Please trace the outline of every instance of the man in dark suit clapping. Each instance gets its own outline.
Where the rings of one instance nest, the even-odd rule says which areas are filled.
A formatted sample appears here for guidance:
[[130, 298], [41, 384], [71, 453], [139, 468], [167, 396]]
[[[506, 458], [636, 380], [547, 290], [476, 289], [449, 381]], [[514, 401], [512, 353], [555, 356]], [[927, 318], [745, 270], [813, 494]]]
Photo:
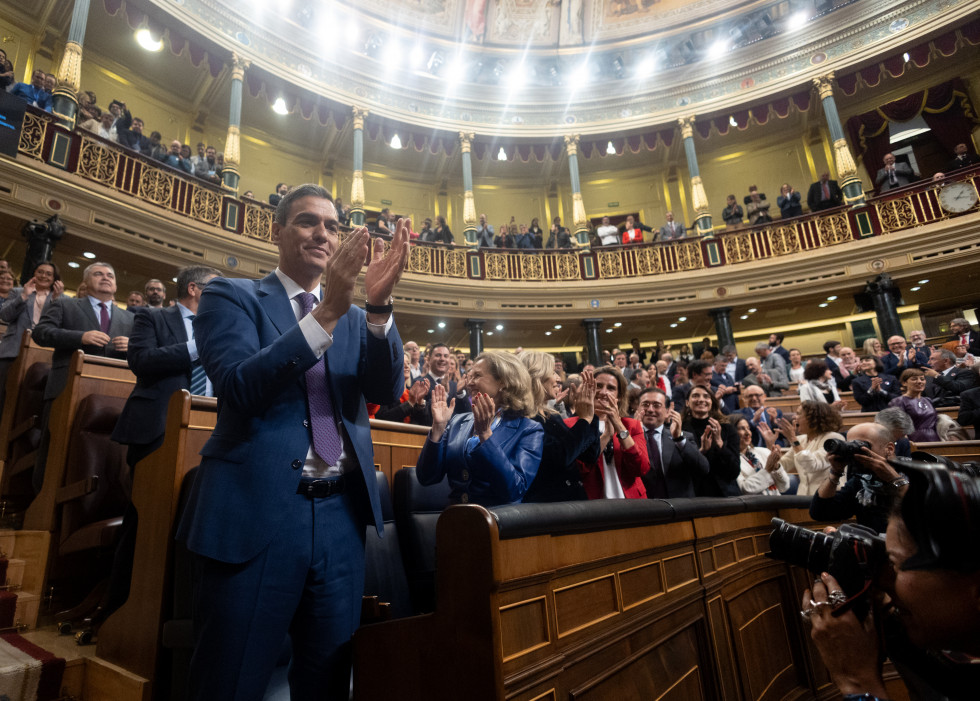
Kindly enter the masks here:
[[831, 180], [829, 172], [823, 172], [817, 182], [812, 183], [808, 191], [807, 202], [810, 211], [814, 212], [839, 206], [843, 203], [843, 193], [836, 180]]

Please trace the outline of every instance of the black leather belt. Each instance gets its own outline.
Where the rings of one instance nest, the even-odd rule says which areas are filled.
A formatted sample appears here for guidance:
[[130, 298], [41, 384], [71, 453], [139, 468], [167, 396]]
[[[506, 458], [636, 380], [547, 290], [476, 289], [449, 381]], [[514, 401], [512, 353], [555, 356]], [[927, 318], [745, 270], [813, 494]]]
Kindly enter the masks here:
[[345, 479], [342, 475], [338, 477], [326, 479], [302, 479], [298, 485], [297, 494], [305, 495], [310, 498], [323, 498], [332, 496], [343, 493], [345, 489]]

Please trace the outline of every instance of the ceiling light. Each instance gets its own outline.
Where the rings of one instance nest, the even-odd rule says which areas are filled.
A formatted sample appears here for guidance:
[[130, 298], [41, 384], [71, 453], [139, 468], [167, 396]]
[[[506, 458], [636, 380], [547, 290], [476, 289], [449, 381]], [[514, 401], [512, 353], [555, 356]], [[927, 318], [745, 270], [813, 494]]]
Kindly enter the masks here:
[[686, 315], [681, 317], [679, 317], [678, 320], [680, 322], [685, 322], [687, 319]]
[[497, 324], [494, 328], [498, 331], [502, 331], [504, 330], [504, 326], [501, 324]]
[[622, 322], [616, 322], [612, 325], [617, 328], [618, 328], [622, 326]]
[[434, 51], [427, 62], [427, 68], [430, 73], [437, 74], [444, 63], [444, 54], [439, 51]]
[[576, 68], [573, 78], [575, 87], [587, 84], [591, 81], [591, 77], [590, 65], [588, 61], [584, 61]]
[[434, 329], [429, 329], [428, 328], [427, 333], [432, 334], [436, 333]]
[[638, 64], [635, 70], [636, 77], [641, 79], [647, 77], [653, 73], [656, 67], [656, 60], [655, 56], [651, 54]]
[[730, 45], [728, 40], [719, 40], [712, 45], [708, 50], [708, 57], [711, 59], [719, 59], [722, 57], [728, 52]]
[[546, 330], [545, 335], [548, 336], [552, 335], [552, 331], [547, 331]]
[[522, 88], [525, 84], [527, 80], [527, 71], [524, 62], [515, 65], [510, 71], [506, 83], [511, 90], [516, 90]]
[[464, 67], [461, 58], [457, 56], [453, 62], [447, 67], [445, 78], [447, 82], [451, 87], [456, 85], [462, 80], [464, 72]]
[[555, 331], [556, 330], [560, 330], [562, 327], [562, 325], [558, 324], [554, 326]]
[[437, 323], [438, 328], [443, 329], [446, 327], [446, 322], [441, 321]]
[[904, 52], [906, 53], [903, 53], [903, 59], [905, 63], [911, 62], [910, 61], [910, 55], [908, 52]]
[[88, 259], [93, 260], [97, 257], [95, 253], [87, 251], [83, 253], [83, 256]]
[[497, 156], [497, 160], [500, 161], [506, 161], [507, 159], [507, 155], [503, 147], [501, 146], [498, 152]]
[[800, 11], [790, 17], [787, 26], [789, 32], [795, 31], [803, 27], [807, 23], [808, 19], [807, 13], [804, 11]]
[[390, 147], [394, 149], [402, 149], [402, 143], [398, 134], [396, 132], [392, 138], [390, 142]]
[[356, 24], [352, 23], [347, 30], [347, 37], [349, 42], [352, 47], [358, 43], [360, 32], [359, 28]]
[[609, 141], [607, 145], [606, 152], [609, 155], [614, 155], [616, 154], [616, 150], [612, 142], [613, 141]]
[[492, 331], [487, 331], [486, 334], [487, 336], [491, 336], [495, 333]]
[[923, 279], [918, 281], [918, 284], [921, 285], [927, 284], [929, 281], [929, 279]]
[[738, 125], [733, 115], [729, 117], [729, 122], [730, 126], [735, 127], [739, 126]]
[[914, 286], [910, 288], [911, 293], [912, 292], [916, 292], [922, 289], [921, 288], [920, 286]]
[[675, 328], [679, 325], [675, 322], [670, 324], [670, 328]]
[[830, 305], [826, 302], [823, 302], [818, 305], [818, 306], [822, 308], [825, 308], [829, 306]]
[[140, 46], [144, 49], [151, 52], [159, 52], [163, 47], [163, 43], [162, 39], [154, 39], [149, 29], [143, 28], [136, 32], [135, 38]]
[[75, 261], [69, 261], [68, 263], [68, 267], [76, 269], [80, 267], [79, 263]]
[[275, 101], [271, 109], [278, 114], [283, 115], [288, 114], [288, 110], [284, 98], [280, 97], [275, 100]]
[[607, 328], [606, 331], [608, 333], [612, 333], [613, 331], [613, 329], [611, 328]]
[[750, 317], [747, 315], [742, 315], [739, 319], [746, 320]]
[[827, 297], [827, 301], [836, 301], [838, 298], [838, 296], [836, 295], [832, 295]]
[[172, 282], [177, 283], [178, 280], [176, 276], [172, 278]]
[[749, 314], [754, 313], [758, 310], [755, 308], [751, 308], [747, 310]]

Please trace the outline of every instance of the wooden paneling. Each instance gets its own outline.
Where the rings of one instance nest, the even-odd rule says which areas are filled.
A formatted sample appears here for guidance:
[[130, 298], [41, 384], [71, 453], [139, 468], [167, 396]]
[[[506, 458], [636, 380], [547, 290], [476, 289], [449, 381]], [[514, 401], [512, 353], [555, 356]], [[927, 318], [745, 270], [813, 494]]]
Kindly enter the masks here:
[[394, 472], [406, 467], [414, 467], [417, 463], [418, 456], [429, 432], [429, 427], [371, 419], [371, 428], [375, 468], [385, 473], [391, 485]]

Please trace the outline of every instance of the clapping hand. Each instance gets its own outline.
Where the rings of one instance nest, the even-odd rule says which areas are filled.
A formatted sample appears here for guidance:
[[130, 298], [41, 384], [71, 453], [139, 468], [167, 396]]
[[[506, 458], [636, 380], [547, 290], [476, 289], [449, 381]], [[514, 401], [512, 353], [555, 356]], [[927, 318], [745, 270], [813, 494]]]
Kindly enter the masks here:
[[778, 427], [778, 431], [789, 441], [794, 441], [796, 436], [795, 426], [790, 421], [784, 417], [780, 417], [776, 421]]
[[64, 291], [64, 283], [60, 280], [56, 280], [53, 284], [51, 289], [52, 299], [57, 299]]
[[491, 425], [496, 413], [496, 408], [492, 398], [483, 393], [478, 393], [473, 397], [472, 406], [474, 418], [473, 433], [483, 441], [489, 440], [492, 434]]
[[384, 256], [384, 241], [380, 238], [374, 238], [371, 259], [368, 264], [364, 279], [365, 285], [366, 299], [369, 304], [381, 306], [388, 304], [391, 295], [404, 270], [408, 256], [411, 224], [411, 219], [401, 218], [397, 221], [388, 256]]
[[432, 426], [429, 436], [430, 441], [438, 442], [441, 438], [448, 422], [452, 415], [455, 407], [455, 398], [451, 399], [447, 405], [447, 390], [440, 384], [436, 384], [432, 390], [431, 404]]
[[574, 413], [581, 419], [590, 423], [595, 415], [595, 397], [596, 385], [594, 375], [591, 370], [585, 370], [582, 374], [582, 382], [576, 389], [574, 397]]
[[776, 437], [774, 433], [768, 425], [764, 423], [757, 424], [757, 429], [762, 437], [767, 447], [771, 451], [775, 448]]
[[770, 445], [770, 451], [771, 451], [766, 463], [765, 468], [769, 473], [775, 472], [779, 467], [782, 454], [780, 447], [774, 445]]
[[420, 404], [428, 393], [430, 386], [428, 378], [425, 378], [411, 385], [409, 389], [409, 396], [408, 403], [414, 406]]

